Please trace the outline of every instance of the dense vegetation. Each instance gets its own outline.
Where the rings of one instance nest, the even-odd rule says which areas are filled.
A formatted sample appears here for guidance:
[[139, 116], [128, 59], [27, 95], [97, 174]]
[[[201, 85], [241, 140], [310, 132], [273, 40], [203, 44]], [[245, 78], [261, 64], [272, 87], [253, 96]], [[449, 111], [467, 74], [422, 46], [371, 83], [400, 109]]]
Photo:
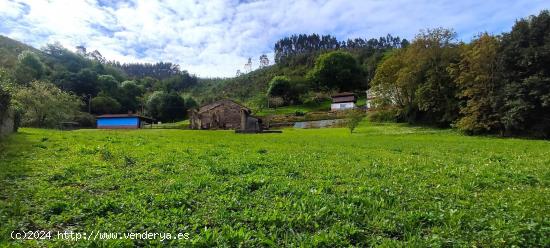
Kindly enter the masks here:
[[[84, 126], [93, 125], [93, 117], [89, 114], [96, 114], [138, 112], [149, 115], [161, 121], [182, 120], [186, 115], [186, 106], [181, 106], [184, 102], [183, 91], [191, 86], [196, 84], [197, 78], [179, 69], [179, 67], [170, 63], [142, 64], [122, 64], [114, 62], [107, 62], [98, 51], [87, 53], [85, 47], [79, 47], [76, 54], [57, 44], [49, 44], [40, 51], [4, 37], [0, 37], [3, 55], [10, 59], [3, 60], [0, 66], [4, 68], [0, 83], [2, 89], [8, 88], [12, 91], [9, 102], [14, 106], [19, 106], [24, 110], [28, 110], [23, 119], [23, 125], [41, 127], [55, 127], [64, 121], [76, 121]], [[54, 97], [59, 94], [51, 94], [50, 83], [62, 90], [64, 94], [69, 94], [73, 104], [64, 104]], [[150, 101], [155, 92], [162, 92], [178, 99], [171, 99], [164, 101]], [[23, 92], [40, 89], [50, 89], [42, 95], [27, 94]], [[44, 118], [45, 113], [36, 113], [35, 109], [48, 110], [52, 113], [61, 112], [65, 114], [50, 114]], [[173, 112], [168, 115], [157, 115], [160, 112]], [[3, 94], [2, 101], [7, 101], [8, 97]], [[193, 99], [188, 98], [190, 103], [196, 104]], [[157, 106], [149, 102], [158, 102]]]
[[[270, 83], [274, 77], [281, 76], [288, 78], [291, 83], [285, 96], [272, 96], [284, 98], [283, 105], [291, 105], [305, 103], [319, 102], [327, 99], [331, 92], [341, 89], [359, 91], [367, 89], [367, 82], [374, 77], [375, 71], [378, 64], [387, 52], [397, 48], [406, 47], [409, 41], [389, 35], [385, 37], [367, 40], [359, 38], [341, 41], [330, 35], [322, 36], [315, 34], [310, 35], [302, 34], [281, 39], [275, 45], [275, 58], [276, 64], [253, 71], [249, 73], [228, 79], [203, 79], [190, 89], [190, 94], [201, 102], [206, 102], [225, 97], [229, 97], [246, 103], [252, 107], [260, 110], [267, 107]], [[342, 80], [331, 81], [344, 74], [345, 79], [351, 80], [349, 85]], [[336, 67], [324, 66], [333, 60], [339, 61]]]
[[[549, 185], [550, 143], [543, 141], [462, 136], [452, 131], [387, 124], [363, 123], [351, 135], [346, 128], [307, 130], [286, 129], [282, 134], [244, 136], [227, 131], [140, 130], [136, 131], [83, 130], [68, 132], [34, 129], [23, 129], [0, 145], [0, 196], [0, 246], [105, 246], [101, 241], [8, 241], [11, 230], [28, 230], [126, 232], [188, 232], [191, 240], [171, 241], [152, 240], [151, 245], [170, 245], [213, 247], [301, 246], [344, 247], [352, 246], [365, 247], [373, 246], [438, 247], [450, 246], [477, 247], [546, 247], [550, 244], [548, 214], [550, 204]], [[146, 240], [109, 240], [110, 246], [145, 246]]]
[[[35, 79], [45, 84], [50, 83], [82, 99], [80, 111], [95, 114], [110, 113], [141, 112], [163, 121], [183, 120], [187, 108], [225, 98], [233, 98], [262, 113], [268, 108], [302, 104], [311, 105], [324, 103], [333, 92], [350, 91], [362, 94], [368, 89], [377, 98], [371, 120], [382, 119], [457, 128], [469, 134], [484, 134], [517, 135], [544, 138], [550, 137], [550, 53], [550, 13], [543, 10], [539, 15], [517, 21], [510, 32], [497, 35], [482, 33], [469, 43], [458, 42], [452, 30], [438, 28], [421, 31], [411, 42], [390, 35], [376, 39], [350, 39], [342, 42], [329, 35], [293, 35], [279, 40], [274, 47], [276, 64], [266, 66], [266, 55], [260, 57], [261, 68], [233, 78], [223, 79], [198, 79], [171, 63], [141, 64], [123, 64], [106, 61], [97, 50], [90, 53], [80, 46], [78, 53], [73, 53], [57, 44], [50, 44], [41, 50], [27, 49], [17, 55], [17, 62], [3, 61], [2, 65], [10, 72], [11, 78], [6, 81], [15, 82], [20, 87], [28, 87]], [[3, 45], [20, 51], [25, 47], [2, 37]], [[68, 119], [90, 120], [83, 113]], [[5, 56], [13, 59], [14, 51], [9, 51]]]
[[526, 135], [546, 138], [550, 138], [550, 51], [550, 12], [544, 11], [538, 15], [517, 21], [511, 32], [496, 36], [483, 33], [469, 44], [455, 42], [455, 34], [451, 31], [443, 29], [428, 30], [418, 35], [408, 47], [395, 51], [379, 66], [371, 86], [375, 95], [379, 97], [378, 106], [384, 108], [394, 108], [396, 118], [414, 123], [427, 123], [445, 126], [451, 124], [468, 133], [496, 133], [510, 135]]

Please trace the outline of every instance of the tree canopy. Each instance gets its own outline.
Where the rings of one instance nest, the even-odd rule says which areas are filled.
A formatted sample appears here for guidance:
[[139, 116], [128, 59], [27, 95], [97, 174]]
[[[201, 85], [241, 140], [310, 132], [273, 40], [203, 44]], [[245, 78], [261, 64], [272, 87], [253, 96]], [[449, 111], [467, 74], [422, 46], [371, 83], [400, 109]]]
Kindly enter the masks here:
[[356, 59], [348, 52], [336, 51], [331, 52], [320, 55], [315, 63], [315, 67], [308, 73], [308, 78], [313, 84], [316, 89], [336, 89], [342, 91], [361, 89], [361, 86], [364, 85], [364, 79], [362, 70], [359, 66]]

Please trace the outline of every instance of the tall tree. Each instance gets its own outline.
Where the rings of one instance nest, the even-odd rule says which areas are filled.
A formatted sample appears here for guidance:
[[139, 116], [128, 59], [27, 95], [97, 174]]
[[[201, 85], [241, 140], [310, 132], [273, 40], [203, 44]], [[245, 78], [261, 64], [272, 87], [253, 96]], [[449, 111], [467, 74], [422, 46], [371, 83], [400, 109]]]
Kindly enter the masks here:
[[503, 75], [506, 81], [505, 92], [505, 104], [503, 112], [503, 122], [507, 132], [513, 134], [528, 134], [543, 137], [550, 137], [550, 21], [550, 12], [546, 10], [541, 12], [538, 16], [533, 16], [517, 21], [511, 32], [503, 35], [501, 58], [503, 66]]
[[131, 111], [136, 112], [142, 108], [143, 104], [141, 98], [144, 92], [144, 89], [134, 81], [124, 81], [121, 86], [121, 93], [118, 100], [121, 104], [121, 111], [125, 112], [126, 111]]
[[34, 80], [40, 79], [45, 76], [46, 72], [46, 67], [38, 56], [34, 52], [28, 51], [23, 51], [18, 57], [18, 62], [17, 62], [14, 74], [16, 81], [21, 84], [28, 84]]
[[396, 102], [400, 110], [401, 118], [413, 122], [423, 122], [445, 126], [455, 121], [458, 115], [458, 100], [456, 96], [457, 88], [446, 69], [452, 63], [459, 62], [459, 52], [458, 45], [454, 42], [455, 35], [453, 31], [441, 28], [424, 31], [417, 35], [414, 41], [401, 52], [396, 53], [380, 65], [381, 70], [377, 71], [373, 82], [374, 94], [387, 97], [386, 102]]
[[349, 52], [333, 51], [319, 56], [315, 63], [315, 67], [307, 74], [308, 79], [319, 89], [335, 89], [343, 91], [348, 90], [354, 90], [360, 88], [363, 83], [364, 79], [362, 70], [357, 61]]
[[464, 101], [460, 109], [460, 117], [456, 124], [459, 129], [469, 133], [499, 132], [502, 128], [501, 117], [499, 113], [499, 108], [502, 102], [501, 96], [502, 82], [498, 61], [498, 53], [500, 45], [500, 40], [496, 37], [486, 33], [482, 34], [470, 44], [462, 46], [461, 58], [460, 62], [452, 65], [448, 69], [459, 88], [458, 96]]
[[185, 103], [182, 97], [175, 92], [169, 93], [158, 91], [150, 95], [147, 101], [146, 106], [147, 114], [156, 119], [164, 122], [169, 121], [174, 121], [179, 120], [184, 118], [185, 114]]

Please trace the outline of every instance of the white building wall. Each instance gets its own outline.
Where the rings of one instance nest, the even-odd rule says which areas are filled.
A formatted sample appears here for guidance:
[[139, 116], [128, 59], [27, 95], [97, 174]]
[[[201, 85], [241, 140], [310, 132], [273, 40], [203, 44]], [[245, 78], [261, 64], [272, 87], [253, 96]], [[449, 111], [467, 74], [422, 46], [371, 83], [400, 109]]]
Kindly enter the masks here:
[[355, 103], [351, 102], [347, 102], [345, 103], [332, 103], [331, 106], [331, 110], [339, 110], [352, 109], [356, 107]]

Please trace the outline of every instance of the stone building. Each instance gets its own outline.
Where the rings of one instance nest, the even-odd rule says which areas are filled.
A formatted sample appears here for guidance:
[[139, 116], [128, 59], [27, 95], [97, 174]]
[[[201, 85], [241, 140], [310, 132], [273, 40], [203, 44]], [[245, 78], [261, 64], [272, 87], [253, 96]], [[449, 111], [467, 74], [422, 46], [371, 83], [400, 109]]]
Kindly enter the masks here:
[[190, 129], [240, 129], [242, 121], [242, 113], [251, 113], [250, 109], [233, 101], [228, 99], [224, 99], [208, 104], [202, 106], [198, 109], [189, 110], [190, 122]]

